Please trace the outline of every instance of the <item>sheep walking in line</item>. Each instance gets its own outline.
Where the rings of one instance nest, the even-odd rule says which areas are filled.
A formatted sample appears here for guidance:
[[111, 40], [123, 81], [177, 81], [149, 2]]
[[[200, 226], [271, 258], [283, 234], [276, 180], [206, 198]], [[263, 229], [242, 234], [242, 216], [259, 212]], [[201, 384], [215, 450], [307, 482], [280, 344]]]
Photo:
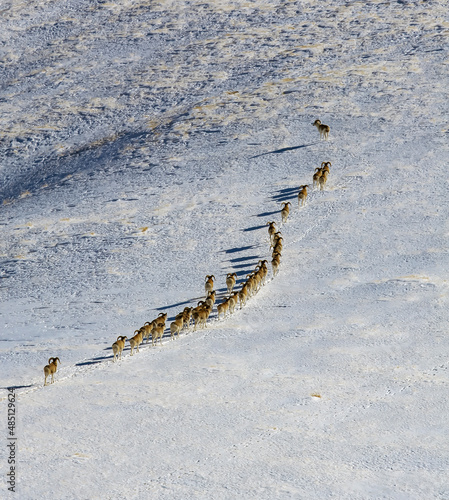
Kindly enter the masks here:
[[162, 326], [165, 330], [165, 326], [168, 315], [168, 313], [160, 313], [156, 319], [154, 321], [157, 326]]
[[291, 204], [290, 202], [283, 202], [281, 211], [281, 215], [282, 223], [286, 223], [290, 212], [290, 208]]
[[273, 222], [267, 222], [268, 228], [269, 238], [270, 236], [270, 241], [272, 241], [273, 236], [276, 232], [276, 222], [272, 221]]
[[318, 187], [319, 185], [319, 180], [322, 174], [322, 168], [318, 168], [318, 166], [315, 170], [315, 172], [313, 175], [313, 188]]
[[276, 276], [278, 272], [280, 263], [281, 255], [279, 252], [274, 252], [273, 254], [271, 263], [272, 265], [273, 276]]
[[152, 337], [152, 346], [158, 345], [157, 344], [158, 339], [160, 340], [160, 344], [162, 344], [162, 339], [164, 334], [165, 326], [161, 326], [155, 325], [153, 328], [151, 333]]
[[307, 198], [308, 194], [307, 189], [309, 186], [310, 185], [302, 185], [304, 186], [300, 186], [300, 190], [298, 194], [298, 204], [300, 207], [305, 205]]
[[220, 304], [218, 304], [217, 309], [217, 319], [220, 319], [220, 315], [223, 314], [223, 318], [226, 318], [226, 314], [228, 313], [229, 309], [229, 298], [227, 298]]
[[[226, 279], [227, 295], [217, 307], [217, 319], [225, 318], [229, 315], [234, 313], [238, 303], [241, 309], [247, 303], [248, 299], [257, 293], [265, 283], [268, 272], [268, 260], [260, 260], [252, 272], [246, 276], [246, 280], [242, 285], [240, 291], [234, 291], [237, 280], [237, 273], [226, 273]], [[200, 328], [206, 328], [207, 322], [215, 304], [216, 294], [214, 287], [215, 275], [206, 275], [205, 284], [206, 300], [198, 302], [197, 307], [185, 307], [183, 311], [177, 314], [169, 329], [172, 339], [179, 335], [182, 329], [189, 328], [192, 320], [194, 324], [194, 331]], [[157, 318], [150, 322], [146, 322], [144, 326], [134, 332], [134, 336], [129, 339], [125, 336], [118, 336], [116, 341], [112, 345], [114, 363], [121, 358], [125, 345], [125, 341], [129, 340], [131, 348], [131, 357], [134, 353], [134, 348], [139, 353], [139, 346], [146, 338], [148, 343], [151, 334], [152, 340], [152, 346], [157, 345], [158, 339], [162, 344], [162, 338], [164, 334], [168, 313], [160, 313]], [[267, 222], [270, 241], [272, 274], [273, 277], [278, 275], [283, 245], [283, 238], [281, 232], [276, 230], [276, 221]], [[330, 170], [331, 162], [322, 162], [320, 167], [315, 169], [313, 176], [313, 188], [320, 186], [320, 190], [324, 190]], [[52, 357], [44, 368], [44, 386], [48, 385], [47, 378], [51, 376], [50, 383], [54, 383], [54, 375], [60, 362], [59, 357]], [[316, 120], [312, 125], [316, 127], [320, 134], [320, 139], [328, 140], [330, 126], [322, 124], [320, 120]], [[309, 185], [299, 186], [298, 201], [299, 208], [305, 206], [308, 195], [307, 189]], [[280, 214], [282, 223], [286, 223], [290, 214], [291, 202], [282, 202]]]
[[226, 276], [226, 281], [227, 291], [229, 295], [231, 295], [233, 291], [234, 287], [236, 283], [237, 278], [237, 274], [235, 273], [228, 273]]
[[179, 339], [179, 333], [181, 330], [183, 326], [184, 321], [183, 320], [183, 316], [178, 317], [180, 318], [174, 320], [170, 325], [170, 331], [172, 340], [174, 340], [175, 336], [177, 335]]
[[205, 302], [208, 306], [212, 310], [215, 303], [216, 297], [216, 292], [215, 290], [213, 291], [208, 293], [207, 298], [206, 296]]
[[142, 343], [143, 339], [144, 332], [144, 328], [140, 328], [139, 330], [135, 330], [135, 334], [132, 338], [128, 339], [130, 343], [131, 349], [131, 356], [133, 356], [133, 352], [135, 348], [138, 353], [139, 351], [139, 345]]
[[54, 383], [54, 374], [55, 374], [57, 370], [58, 362], [60, 363], [60, 361], [58, 357], [51, 357], [53, 358], [49, 358], [48, 363], [49, 364], [44, 367], [44, 375], [45, 377], [44, 382], [44, 386], [48, 385], [47, 383], [47, 379], [50, 375], [51, 377], [51, 384]]
[[214, 290], [214, 284], [215, 276], [213, 275], [207, 275], [205, 278], [205, 289], [206, 295]]
[[182, 314], [183, 316], [183, 328], [189, 328], [190, 326], [191, 319], [192, 315], [192, 309], [194, 308], [189, 307], [185, 307]]
[[320, 139], [324, 139], [327, 140], [329, 135], [330, 129], [329, 125], [322, 124], [320, 120], [318, 118], [312, 125], [316, 127], [320, 134]]
[[328, 171], [326, 171], [324, 170], [319, 180], [320, 191], [324, 190], [325, 185], [327, 181], [328, 175]]
[[113, 361], [116, 362], [117, 356], [118, 354], [119, 359], [121, 359], [123, 350], [125, 346], [125, 342], [127, 338], [126, 336], [118, 336], [116, 342], [113, 343], [112, 346], [114, 357]]

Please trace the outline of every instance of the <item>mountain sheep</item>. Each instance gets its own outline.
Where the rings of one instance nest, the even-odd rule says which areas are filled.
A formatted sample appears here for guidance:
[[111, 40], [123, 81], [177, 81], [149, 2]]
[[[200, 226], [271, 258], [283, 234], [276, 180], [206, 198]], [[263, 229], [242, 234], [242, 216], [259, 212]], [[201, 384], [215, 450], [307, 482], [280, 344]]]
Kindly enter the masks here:
[[118, 336], [116, 342], [113, 343], [112, 346], [114, 357], [113, 361], [116, 362], [117, 356], [118, 354], [119, 359], [121, 359], [123, 350], [125, 346], [125, 342], [127, 338], [126, 336]]
[[235, 273], [228, 273], [226, 276], [226, 282], [227, 290], [228, 294], [232, 294], [233, 289], [236, 283], [237, 278], [237, 274]]
[[217, 319], [220, 319], [220, 315], [223, 314], [224, 319], [225, 318], [227, 313], [229, 310], [229, 299], [225, 299], [222, 303], [217, 305], [217, 312], [218, 314]]
[[270, 239], [271, 242], [273, 236], [276, 232], [276, 224], [273, 220], [272, 222], [267, 222], [266, 225], [268, 225], [268, 231]]
[[160, 343], [162, 344], [162, 340], [165, 328], [165, 326], [159, 326], [156, 324], [154, 324], [151, 334], [152, 336], [152, 346], [157, 345], [157, 344], [158, 339], [160, 339]]
[[324, 187], [327, 181], [328, 175], [328, 171], [326, 170], [325, 169], [322, 173], [321, 177], [319, 178], [319, 182], [320, 190], [324, 190]]
[[[176, 319], [170, 325], [170, 329], [171, 337], [174, 341], [176, 334], [179, 338], [179, 333], [181, 330], [183, 326], [183, 317], [181, 316], [180, 318]], [[183, 314], [182, 312], [181, 315]]]
[[49, 383], [54, 383], [54, 374], [55, 374], [57, 370], [58, 362], [60, 363], [60, 361], [58, 357], [51, 357], [53, 358], [49, 358], [48, 363], [49, 364], [44, 367], [44, 375], [45, 377], [44, 382], [44, 386], [48, 385], [47, 380], [48, 376], [51, 376], [51, 382]]
[[205, 279], [205, 289], [206, 295], [210, 292], [212, 292], [214, 288], [214, 284], [215, 276], [213, 275], [207, 275]]
[[284, 202], [281, 211], [281, 215], [282, 223], [286, 223], [290, 212], [290, 210], [289, 206], [291, 206], [291, 203], [289, 202]]
[[300, 186], [300, 190], [298, 194], [298, 205], [300, 206], [304, 206], [306, 202], [308, 194], [307, 191], [307, 187], [308, 189], [309, 185], [302, 185], [304, 186]]
[[322, 168], [318, 168], [318, 166], [315, 170], [315, 172], [313, 175], [313, 188], [317, 187], [319, 184], [319, 180], [322, 174]]
[[316, 127], [320, 134], [320, 139], [324, 139], [327, 140], [329, 135], [330, 129], [329, 125], [322, 124], [320, 120], [318, 118], [312, 125]]
[[135, 348], [138, 353], [139, 351], [139, 346], [142, 342], [143, 340], [144, 328], [142, 328], [138, 330], [135, 330], [135, 334], [132, 338], [128, 339], [131, 347], [131, 356], [133, 356], [133, 352]]

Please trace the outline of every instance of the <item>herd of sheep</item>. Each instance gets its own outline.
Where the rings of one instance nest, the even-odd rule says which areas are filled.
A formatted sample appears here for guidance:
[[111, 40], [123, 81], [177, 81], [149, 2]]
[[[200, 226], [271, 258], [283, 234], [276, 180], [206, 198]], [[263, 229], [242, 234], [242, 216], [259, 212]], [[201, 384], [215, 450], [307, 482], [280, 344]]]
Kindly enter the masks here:
[[[221, 303], [216, 306], [218, 320], [234, 313], [236, 307], [241, 308], [246, 305], [248, 299], [256, 294], [265, 283], [268, 273], [268, 260], [259, 260], [254, 270], [246, 276], [246, 280], [241, 285], [240, 290], [236, 291], [237, 273], [227, 273], [226, 278], [226, 284], [227, 292]], [[199, 328], [205, 328], [208, 320], [214, 308], [216, 299], [215, 280], [215, 275], [206, 275], [205, 280], [205, 299], [198, 302], [196, 307], [186, 307], [177, 314], [169, 326], [170, 335], [173, 340], [180, 335], [181, 331], [189, 329], [193, 326], [194, 332]], [[154, 346], [161, 342], [166, 329], [168, 313], [161, 313], [153, 321], [148, 321], [140, 328], [134, 331], [134, 335], [130, 339], [126, 336], [118, 336], [116, 341], [112, 344], [113, 356], [113, 362], [121, 358], [127, 339], [130, 345], [130, 355], [133, 356], [134, 350], [139, 353], [139, 347], [144, 341], [149, 342], [150, 337]], [[270, 243], [272, 276], [276, 276], [280, 265], [283, 246], [283, 238], [281, 232], [277, 230], [275, 221], [267, 222]], [[331, 162], [322, 162], [320, 167], [316, 167], [313, 177], [313, 188], [324, 190], [330, 172]], [[59, 357], [49, 359], [48, 365], [44, 366], [44, 385], [47, 385], [47, 378], [51, 376], [50, 384], [54, 382], [54, 375], [60, 362]], [[298, 207], [303, 207], [306, 203], [309, 185], [303, 185], [299, 187], [298, 200]], [[312, 125], [318, 129], [321, 138], [327, 140], [330, 128], [326, 125], [321, 124], [321, 120], [316, 120]], [[290, 212], [291, 202], [283, 202], [280, 212], [282, 224], [286, 223]]]

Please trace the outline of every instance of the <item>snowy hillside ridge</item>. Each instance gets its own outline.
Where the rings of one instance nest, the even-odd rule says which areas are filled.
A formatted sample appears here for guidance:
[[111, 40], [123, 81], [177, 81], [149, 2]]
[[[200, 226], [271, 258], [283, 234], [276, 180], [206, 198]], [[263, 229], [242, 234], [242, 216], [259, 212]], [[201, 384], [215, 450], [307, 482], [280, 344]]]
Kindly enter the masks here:
[[[4, 445], [8, 440], [8, 387], [15, 388], [16, 494], [3, 483], [0, 497], [77, 499], [226, 500], [242, 499], [449, 500], [448, 383], [448, 185], [447, 174], [449, 101], [447, 97], [449, 28], [446, 1], [278, 1], [66, 0], [46, 1], [8, 2], [0, 7], [0, 370]], [[215, 276], [216, 302], [204, 328], [192, 325], [172, 341], [170, 327], [178, 314], [206, 299], [205, 276]], [[229, 296], [225, 277], [237, 273], [237, 293], [255, 270], [263, 274], [266, 260], [267, 279], [246, 305], [223, 318], [223, 301]], [[132, 337], [138, 328], [165, 313], [167, 317], [162, 345], [145, 340], [131, 355], [128, 340], [122, 358], [114, 363], [112, 345], [119, 336]], [[276, 221], [284, 239], [279, 269], [275, 269], [267, 222]], [[44, 387], [43, 369], [52, 355], [60, 358], [54, 383]], [[324, 191], [313, 177], [317, 167], [332, 162]], [[327, 141], [312, 124], [318, 119], [331, 127]], [[286, 224], [281, 224], [281, 202], [292, 202]], [[298, 192], [308, 183], [307, 205], [298, 207]], [[9, 471], [8, 449], [3, 445], [0, 470]]]
[[[2, 12], [6, 27], [2, 34], [4, 50], [2, 134], [2, 199], [13, 199], [61, 180], [79, 170], [92, 170], [92, 161], [76, 162], [76, 156], [90, 150], [98, 150], [107, 145], [117, 145], [128, 163], [132, 163], [137, 151], [126, 147], [142, 138], [144, 143], [162, 140], [172, 142], [189, 139], [192, 134], [212, 133], [237, 122], [270, 119], [274, 110], [268, 103], [274, 98], [301, 97], [301, 101], [292, 109], [303, 114], [318, 109], [336, 116], [347, 111], [360, 116], [359, 103], [351, 98], [350, 89], [367, 88], [367, 95], [380, 103], [375, 116], [395, 123], [402, 111], [394, 104], [397, 91], [414, 99], [410, 75], [420, 74], [420, 56], [438, 58], [439, 43], [445, 36], [444, 7], [440, 2], [428, 2], [420, 8], [412, 2], [334, 2], [324, 8], [309, 2], [269, 3], [227, 2], [128, 2], [66, 1], [44, 6], [35, 0], [26, 5], [11, 3]], [[444, 91], [437, 79], [435, 91]]]

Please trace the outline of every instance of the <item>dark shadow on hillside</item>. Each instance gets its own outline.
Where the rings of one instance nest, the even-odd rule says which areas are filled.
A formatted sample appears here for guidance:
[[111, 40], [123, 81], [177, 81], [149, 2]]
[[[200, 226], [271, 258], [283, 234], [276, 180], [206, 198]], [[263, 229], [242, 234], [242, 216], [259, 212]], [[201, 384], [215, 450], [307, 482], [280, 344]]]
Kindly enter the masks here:
[[[105, 175], [110, 167], [108, 163], [111, 158], [118, 158], [125, 145], [133, 144], [136, 148], [150, 137], [151, 133], [144, 129], [123, 130], [87, 141], [74, 146], [64, 152], [47, 152], [45, 156], [32, 156], [25, 159], [24, 173], [15, 175], [9, 182], [0, 187], [0, 203], [7, 199], [17, 200], [23, 191], [29, 191], [32, 195], [44, 187], [50, 189], [56, 186], [63, 186], [71, 182], [76, 174], [91, 177], [101, 174]], [[115, 166], [111, 168], [117, 169], [119, 167]]]

